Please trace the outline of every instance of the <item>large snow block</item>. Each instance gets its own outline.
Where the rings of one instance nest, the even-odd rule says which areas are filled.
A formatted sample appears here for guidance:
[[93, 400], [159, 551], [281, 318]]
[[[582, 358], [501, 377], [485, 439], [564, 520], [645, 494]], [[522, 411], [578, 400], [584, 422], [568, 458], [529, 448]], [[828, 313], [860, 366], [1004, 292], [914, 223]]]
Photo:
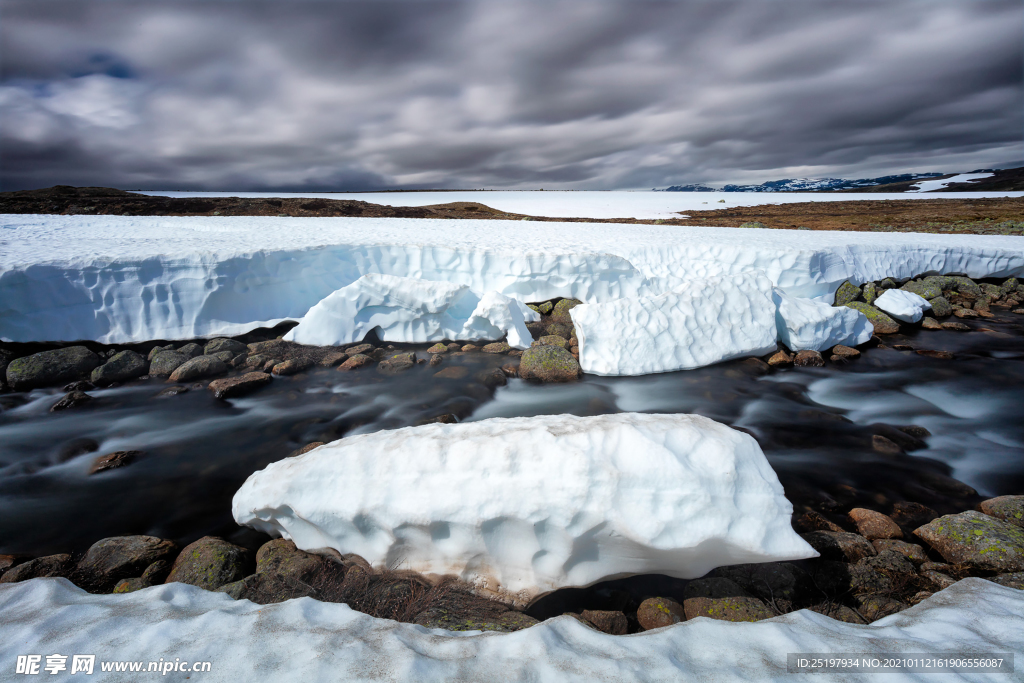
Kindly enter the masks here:
[[778, 332], [778, 339], [790, 349], [795, 351], [804, 350], [822, 351], [838, 344], [856, 346], [869, 341], [873, 333], [873, 326], [861, 312], [845, 307], [835, 307], [816, 300], [791, 297], [777, 287], [773, 292], [773, 299], [776, 304], [776, 317]]
[[791, 528], [792, 506], [754, 438], [703, 417], [692, 415], [615, 414], [586, 418], [564, 415], [488, 420], [450, 425], [434, 424], [348, 437], [299, 456], [279, 461], [250, 476], [233, 498], [232, 511], [237, 523], [292, 539], [301, 550], [325, 547], [362, 556], [375, 565], [389, 565], [433, 575], [453, 574], [511, 602], [522, 603], [543, 592], [633, 574], [658, 573], [683, 578], [700, 577], [715, 566], [813, 557], [817, 554]]
[[[4, 638], [0, 639], [0, 658], [12, 673], [19, 655], [97, 653], [96, 680], [162, 680], [157, 676], [105, 676], [100, 666], [111, 661], [162, 662], [169, 672], [178, 664], [191, 668], [194, 662], [211, 662], [210, 669], [197, 674], [175, 673], [165, 680], [223, 683], [242, 681], [355, 681], [384, 680], [394, 683], [465, 683], [481, 681], [528, 681], [536, 683], [658, 683], [696, 680], [717, 683], [756, 681], [865, 681], [873, 678], [858, 674], [795, 676], [787, 671], [787, 653], [893, 652], [920, 658], [948, 657], [951, 650], [968, 653], [1020, 653], [1024, 648], [1024, 592], [978, 578], [965, 579], [906, 610], [866, 625], [848, 624], [805, 609], [751, 624], [700, 618], [630, 636], [610, 636], [564, 615], [510, 634], [434, 630], [357, 613], [344, 604], [319, 602], [307, 597], [264, 606], [182, 583], [163, 584], [122, 595], [91, 595], [62, 578], [41, 578], [0, 586], [0, 612], [3, 616]], [[878, 679], [898, 682], [1011, 681], [1013, 676], [962, 670], [954, 674], [894, 672]], [[46, 681], [44, 655], [38, 678]], [[1004, 658], [1005, 671], [1011, 671], [1010, 658]]]
[[896, 289], [885, 290], [874, 302], [875, 306], [900, 321], [913, 323], [922, 320], [924, 310], [931, 309], [931, 304], [921, 296], [912, 292]]
[[310, 309], [297, 326], [287, 333], [286, 340], [304, 344], [323, 346], [360, 342], [374, 328], [382, 341], [416, 343], [450, 340], [495, 340], [508, 336], [508, 343], [515, 348], [528, 349], [533, 340], [525, 325], [524, 309], [532, 316], [538, 315], [522, 304], [497, 292], [489, 292], [481, 296], [464, 285], [388, 275], [373, 274], [362, 276], [353, 283], [330, 294]]
[[622, 299], [601, 304], [578, 305], [570, 311], [580, 344], [580, 363], [584, 372], [602, 375], [636, 375], [696, 368], [747, 355], [762, 355], [776, 349], [777, 330], [771, 282], [761, 271], [754, 271], [736, 275], [691, 281], [664, 295], [642, 299]]

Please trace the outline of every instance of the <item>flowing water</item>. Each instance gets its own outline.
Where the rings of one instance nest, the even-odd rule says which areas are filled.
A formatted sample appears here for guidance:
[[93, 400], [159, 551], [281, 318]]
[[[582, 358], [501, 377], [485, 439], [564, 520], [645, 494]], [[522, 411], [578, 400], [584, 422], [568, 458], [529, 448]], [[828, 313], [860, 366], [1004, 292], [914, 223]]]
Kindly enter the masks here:
[[[347, 373], [321, 367], [296, 376], [275, 378], [270, 387], [243, 398], [220, 402], [201, 387], [176, 396], [157, 396], [167, 385], [156, 378], [92, 392], [91, 404], [55, 414], [48, 409], [63, 393], [56, 389], [0, 395], [0, 551], [35, 555], [82, 550], [101, 537], [138, 532], [187, 542], [209, 533], [229, 537], [238, 530], [230, 515], [231, 497], [248, 475], [307, 443], [416, 424], [447, 413], [464, 420], [565, 413], [589, 415], [617, 412], [697, 413], [747, 431], [756, 437], [795, 505], [825, 510], [857, 503], [880, 508], [900, 500], [913, 500], [947, 512], [973, 498], [948, 477], [960, 479], [985, 496], [1024, 492], [1024, 317], [998, 312], [996, 317], [972, 322], [974, 332], [924, 331], [887, 338], [886, 343], [955, 352], [955, 360], [942, 360], [895, 349], [871, 348], [848, 365], [774, 370], [766, 375], [742, 360], [696, 370], [639, 377], [609, 378], [588, 376], [573, 385], [538, 385], [515, 379], [493, 391], [479, 381], [477, 373], [509, 362], [509, 357], [472, 354], [446, 359], [443, 365], [466, 364], [470, 373], [462, 380], [434, 378], [439, 368], [422, 364], [394, 377], [370, 369]], [[129, 466], [89, 476], [88, 469], [97, 456], [122, 449], [145, 452]], [[921, 425], [931, 432], [919, 449], [892, 426]], [[876, 433], [902, 442], [909, 452], [884, 454], [872, 447]], [[425, 346], [407, 346], [425, 358]]]

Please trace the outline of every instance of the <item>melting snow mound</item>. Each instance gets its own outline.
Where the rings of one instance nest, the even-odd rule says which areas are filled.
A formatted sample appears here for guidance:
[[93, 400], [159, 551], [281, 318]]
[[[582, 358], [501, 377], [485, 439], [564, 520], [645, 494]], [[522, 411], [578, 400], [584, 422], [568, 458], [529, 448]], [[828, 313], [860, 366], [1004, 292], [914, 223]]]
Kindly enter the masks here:
[[912, 292], [894, 289], [884, 291], [875, 301], [875, 306], [903, 322], [918, 322], [923, 316], [923, 311], [931, 308], [931, 304], [921, 296]]
[[850, 346], [855, 346], [868, 342], [873, 334], [873, 326], [863, 313], [847, 307], [835, 307], [816, 300], [792, 297], [776, 287], [772, 295], [777, 307], [776, 314], [779, 340], [793, 351], [809, 350], [822, 351], [839, 344]]
[[580, 342], [580, 364], [584, 372], [601, 375], [636, 375], [696, 368], [747, 355], [763, 355], [776, 349], [777, 330], [771, 282], [762, 271], [751, 271], [740, 275], [708, 278], [684, 283], [668, 293], [651, 298], [615, 300], [607, 303], [579, 305], [569, 311]]
[[344, 438], [303, 455], [276, 462], [250, 476], [233, 498], [232, 512], [237, 523], [292, 539], [300, 549], [330, 548], [360, 555], [376, 566], [388, 565], [432, 575], [455, 574], [485, 592], [519, 605], [546, 591], [634, 574], [655, 573], [694, 579], [721, 565], [806, 558], [817, 555], [791, 528], [792, 506], [754, 438], [698, 415], [617, 414], [592, 417], [561, 415], [489, 420], [451, 425], [433, 424]]
[[296, 327], [289, 331], [284, 339], [304, 344], [324, 346], [354, 343], [363, 340], [367, 333], [376, 328], [380, 340], [391, 342], [420, 343], [446, 340], [494, 340], [508, 336], [508, 342], [513, 348], [527, 349], [533, 340], [525, 325], [526, 320], [539, 320], [539, 315], [519, 302], [497, 292], [489, 292], [481, 296], [465, 285], [378, 274], [361, 276], [353, 283], [332, 293], [311, 308]]

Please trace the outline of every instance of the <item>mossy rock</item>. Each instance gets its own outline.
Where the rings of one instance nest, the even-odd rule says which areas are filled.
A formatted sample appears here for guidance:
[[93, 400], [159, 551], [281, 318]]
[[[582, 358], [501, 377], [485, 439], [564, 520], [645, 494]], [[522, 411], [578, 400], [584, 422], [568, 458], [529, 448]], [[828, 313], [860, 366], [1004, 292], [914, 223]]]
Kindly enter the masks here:
[[969, 278], [961, 276], [929, 276], [922, 279], [921, 283], [934, 284], [938, 285], [943, 292], [953, 290], [966, 297], [974, 299], [980, 298], [983, 294], [981, 287]]
[[952, 314], [953, 310], [952, 306], [946, 298], [942, 296], [939, 296], [928, 300], [932, 307], [932, 312], [935, 317], [947, 317]]
[[532, 346], [556, 346], [562, 348], [567, 348], [569, 344], [568, 340], [563, 337], [554, 335], [545, 335], [536, 340], [532, 344]]
[[978, 569], [1003, 573], [1024, 571], [1024, 529], [983, 513], [971, 510], [962, 513], [940, 517], [915, 530], [914, 534], [931, 545], [948, 563], [965, 565]]
[[537, 309], [541, 314], [546, 315], [550, 314], [554, 307], [554, 305], [551, 301], [547, 301], [537, 305]]
[[995, 517], [1013, 525], [1024, 528], [1024, 495], [1007, 495], [985, 500], [979, 506], [982, 512], [990, 516]]
[[448, 353], [449, 350], [447, 345], [442, 343], [437, 343], [427, 349], [427, 353], [434, 354], [441, 354]]
[[104, 364], [92, 370], [90, 380], [98, 386], [105, 386], [115, 382], [121, 382], [147, 374], [149, 363], [142, 355], [130, 350], [125, 350], [114, 355]]
[[544, 382], [561, 382], [577, 380], [581, 371], [579, 364], [569, 351], [557, 346], [543, 345], [532, 347], [525, 351], [520, 361], [519, 376], [524, 379], [535, 379]]
[[861, 298], [862, 294], [861, 288], [854, 285], [847, 280], [840, 286], [836, 292], [833, 306], [842, 306], [852, 302], [856, 302]]
[[208, 342], [203, 349], [204, 355], [213, 355], [224, 352], [229, 352], [232, 358], [240, 354], [248, 351], [248, 347], [242, 343], [231, 339], [223, 338], [217, 338]]
[[161, 376], [168, 376], [190, 359], [188, 355], [177, 351], [170, 351], [164, 350], [153, 355], [149, 369], [150, 375]]
[[751, 597], [734, 597], [712, 598], [695, 597], [684, 600], [683, 606], [687, 620], [702, 617], [731, 622], [753, 622], [773, 617], [774, 613], [758, 599]]
[[24, 391], [36, 388], [62, 384], [84, 377], [100, 364], [100, 357], [82, 345], [50, 350], [15, 359], [8, 364], [6, 370], [7, 383], [16, 391]]
[[916, 294], [928, 300], [942, 296], [943, 290], [937, 283], [921, 281], [912, 281], [905, 284], [899, 289]]
[[873, 305], [875, 301], [881, 293], [879, 287], [873, 282], [868, 282], [863, 286], [862, 296], [865, 302], [870, 305]]
[[575, 299], [561, 299], [554, 307], [551, 314], [551, 318], [555, 322], [565, 323], [571, 325], [572, 321], [569, 312], [574, 307], [582, 304], [582, 301]]
[[547, 326], [544, 331], [546, 336], [557, 336], [567, 340], [571, 339], [575, 332], [573, 324], [559, 323], [552, 323]]
[[872, 324], [876, 334], [894, 334], [899, 332], [899, 324], [893, 319], [876, 307], [862, 302], [853, 302], [845, 304], [847, 307], [858, 311], [864, 314]]
[[200, 539], [185, 547], [175, 561], [165, 583], [181, 582], [208, 590], [212, 590], [241, 579], [252, 572], [254, 563], [248, 550], [219, 538], [207, 536]]

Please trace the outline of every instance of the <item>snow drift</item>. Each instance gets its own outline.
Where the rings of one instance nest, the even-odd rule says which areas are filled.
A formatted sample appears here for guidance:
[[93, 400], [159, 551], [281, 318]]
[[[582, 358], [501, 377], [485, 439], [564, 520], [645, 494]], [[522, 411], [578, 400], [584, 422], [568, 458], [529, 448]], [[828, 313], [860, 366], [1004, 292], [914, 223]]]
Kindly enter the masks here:
[[931, 303], [919, 295], [912, 292], [896, 289], [887, 289], [875, 300], [874, 305], [902, 322], [916, 322], [920, 321], [925, 310], [931, 309]]
[[543, 592], [566, 586], [584, 586], [616, 576], [650, 573], [693, 579], [720, 565], [813, 557], [817, 554], [791, 528], [792, 507], [754, 438], [700, 416], [627, 414], [583, 418], [565, 415], [489, 420], [451, 425], [435, 424], [347, 437], [300, 456], [276, 462], [250, 476], [233, 498], [232, 511], [237, 523], [292, 539], [300, 549], [329, 548], [360, 555], [373, 564], [394, 566], [434, 575], [453, 574], [511, 602], [522, 603]]
[[360, 341], [374, 328], [382, 341], [417, 343], [447, 340], [494, 340], [508, 336], [508, 342], [513, 348], [527, 349], [533, 340], [525, 325], [526, 320], [538, 320], [540, 315], [524, 305], [497, 292], [489, 292], [481, 296], [464, 285], [374, 274], [361, 277], [352, 284], [338, 290], [317, 303], [285, 337], [288, 341], [320, 346], [349, 344]]
[[963, 272], [974, 278], [1024, 274], [1024, 237], [804, 231], [541, 222], [357, 218], [153, 217], [5, 215], [0, 216], [0, 338], [20, 342], [90, 340], [113, 344], [156, 339], [174, 340], [238, 334], [287, 319], [300, 319], [322, 299], [372, 273], [466, 286], [478, 293], [494, 292], [524, 302], [571, 296], [587, 303], [656, 297], [693, 280], [739, 275], [758, 269], [790, 296], [831, 300], [831, 295], [845, 279], [856, 284], [885, 277], [907, 277], [926, 272]]
[[[96, 653], [96, 680], [122, 680], [123, 674], [100, 674], [101, 661], [212, 662], [212, 669], [195, 678], [212, 683], [245, 680], [381, 680], [404, 682], [535, 681], [545, 683], [704, 681], [792, 681], [794, 675], [787, 673], [787, 653], [887, 653], [921, 656], [977, 652], [1021, 652], [1024, 648], [1024, 592], [976, 578], [966, 578], [909, 609], [864, 626], [847, 624], [804, 610], [756, 623], [733, 623], [702, 618], [631, 636], [608, 636], [565, 615], [511, 634], [442, 631], [370, 617], [342, 605], [301, 598], [263, 606], [176, 582], [122, 595], [91, 595], [63, 579], [47, 578], [0, 586], [0, 604], [5, 636], [0, 642], [0, 659], [12, 672], [17, 655]], [[885, 681], [991, 681], [994, 674], [968, 672], [944, 676], [896, 672], [886, 674]], [[855, 674], [841, 680], [868, 680]], [[178, 674], [168, 679], [183, 680], [188, 674]]]
[[570, 310], [580, 343], [580, 364], [584, 372], [601, 375], [635, 375], [695, 368], [746, 355], [762, 355], [775, 349], [777, 336], [775, 306], [771, 298], [772, 284], [761, 271], [730, 277], [719, 277], [689, 282], [668, 293], [653, 298], [625, 299], [599, 304], [582, 304]]
[[822, 351], [838, 344], [854, 346], [867, 342], [873, 334], [873, 326], [861, 312], [843, 306], [834, 307], [819, 301], [792, 297], [776, 287], [771, 295], [776, 306], [776, 318], [779, 340], [793, 351], [808, 350]]

